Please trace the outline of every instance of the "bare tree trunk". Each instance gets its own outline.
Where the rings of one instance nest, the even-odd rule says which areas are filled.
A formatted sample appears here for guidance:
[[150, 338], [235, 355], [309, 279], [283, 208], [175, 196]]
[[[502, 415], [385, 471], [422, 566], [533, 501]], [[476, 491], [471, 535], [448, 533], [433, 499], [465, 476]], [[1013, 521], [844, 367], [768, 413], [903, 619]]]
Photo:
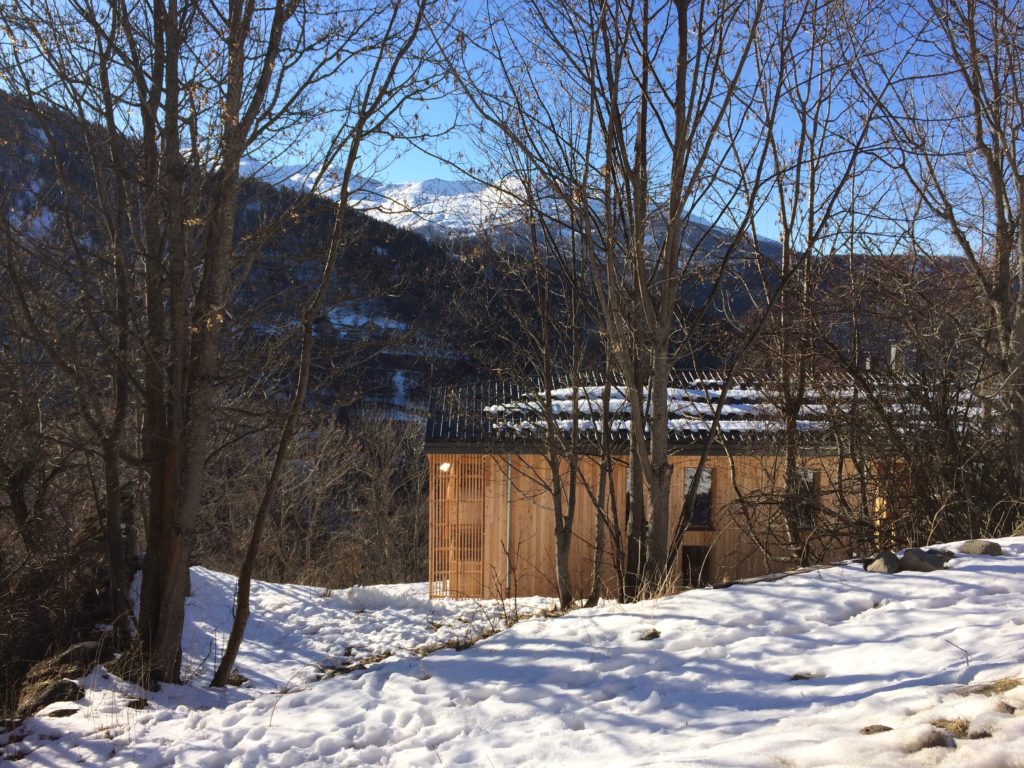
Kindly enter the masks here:
[[594, 560], [592, 572], [592, 583], [590, 591], [585, 602], [585, 607], [595, 607], [600, 601], [603, 591], [603, 569], [605, 553], [606, 522], [608, 505], [610, 470], [606, 471], [604, 459], [602, 459], [599, 476], [595, 505], [597, 512], [595, 516], [595, 542], [593, 554]]
[[628, 471], [626, 506], [626, 525], [625, 534], [627, 551], [626, 556], [625, 581], [624, 595], [627, 600], [634, 600], [640, 597], [643, 591], [644, 581], [643, 569], [647, 561], [645, 547], [647, 543], [643, 479], [637, 467], [636, 448], [631, 442], [630, 449], [630, 461]]

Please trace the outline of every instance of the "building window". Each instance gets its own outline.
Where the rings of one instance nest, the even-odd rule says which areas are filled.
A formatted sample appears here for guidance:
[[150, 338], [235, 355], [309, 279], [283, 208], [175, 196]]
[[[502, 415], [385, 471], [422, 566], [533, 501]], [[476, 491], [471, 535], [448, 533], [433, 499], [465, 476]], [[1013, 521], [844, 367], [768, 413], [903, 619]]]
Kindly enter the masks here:
[[809, 469], [803, 468], [797, 470], [797, 475], [795, 487], [795, 496], [793, 505], [794, 521], [800, 529], [811, 529], [814, 524], [814, 513], [818, 506], [819, 496], [819, 490], [818, 473]]
[[686, 510], [686, 517], [689, 528], [712, 528], [712, 473], [710, 469], [704, 467], [698, 479], [696, 468], [686, 468], [684, 490], [688, 498], [693, 482], [697, 483], [696, 493]]

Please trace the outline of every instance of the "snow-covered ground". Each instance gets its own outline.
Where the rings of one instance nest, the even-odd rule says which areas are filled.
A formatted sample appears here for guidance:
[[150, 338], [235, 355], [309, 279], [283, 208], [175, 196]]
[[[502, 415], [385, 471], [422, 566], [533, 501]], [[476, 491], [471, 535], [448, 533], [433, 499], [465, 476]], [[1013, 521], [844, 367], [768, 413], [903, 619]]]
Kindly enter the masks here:
[[[503, 624], [499, 603], [427, 602], [423, 586], [359, 588], [328, 594], [298, 586], [258, 585], [253, 624], [238, 664], [250, 687], [216, 692], [204, 687], [217, 643], [228, 630], [231, 579], [196, 569], [186, 640], [193, 683], [147, 695], [97, 672], [85, 681], [90, 692], [80, 703], [53, 705], [25, 724], [26, 738], [14, 746], [40, 765], [322, 765], [465, 766], [550, 765], [737, 766], [1024, 766], [1024, 669], [1024, 538], [1003, 540], [1004, 557], [958, 555], [943, 572], [870, 574], [857, 565], [840, 566], [722, 590], [702, 590], [633, 605], [608, 604], [556, 618], [530, 618], [465, 650], [425, 651]], [[346, 675], [324, 676], [321, 669], [390, 653], [392, 657]], [[129, 694], [149, 699], [143, 710], [124, 707]], [[534, 611], [549, 602], [533, 600], [520, 605]], [[48, 714], [61, 709], [78, 711], [61, 719]]]

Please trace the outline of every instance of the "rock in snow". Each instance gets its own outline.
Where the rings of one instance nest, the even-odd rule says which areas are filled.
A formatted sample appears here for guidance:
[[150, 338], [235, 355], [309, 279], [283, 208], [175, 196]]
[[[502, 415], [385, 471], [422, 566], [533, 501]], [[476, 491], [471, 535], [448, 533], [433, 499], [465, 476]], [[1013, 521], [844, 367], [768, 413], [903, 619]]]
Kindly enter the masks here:
[[51, 678], [33, 682], [24, 686], [20, 695], [17, 711], [18, 717], [26, 717], [48, 705], [60, 702], [74, 702], [82, 699], [85, 694], [83, 688], [73, 680], [65, 678]]
[[998, 543], [990, 540], [978, 539], [973, 539], [965, 542], [960, 546], [959, 551], [964, 554], [973, 555], [981, 555], [998, 556], [1002, 554], [1002, 548]]
[[899, 556], [890, 551], [882, 551], [870, 562], [865, 564], [865, 570], [875, 573], [897, 573], [901, 568], [901, 564]]
[[[86, 692], [74, 716], [55, 720], [52, 705], [27, 722], [5, 756], [26, 755], [26, 765], [205, 766], [477, 766], [732, 766], [1022, 766], [1024, 675], [1024, 538], [1001, 539], [1004, 558], [956, 557], [938, 577], [881, 578], [852, 563], [724, 590], [700, 590], [632, 605], [607, 604], [554, 618], [533, 617], [457, 653], [464, 628], [484, 634], [501, 627], [502, 609], [550, 607], [550, 601], [519, 602], [427, 601], [425, 584], [335, 591], [254, 583], [252, 628], [236, 664], [250, 681], [245, 687], [213, 690], [205, 686], [230, 623], [232, 578], [195, 568], [188, 608], [184, 665], [192, 681], [148, 694], [96, 670], [81, 681]], [[317, 671], [332, 658], [379, 655], [393, 655], [366, 668], [326, 679]], [[130, 698], [144, 695], [150, 703], [142, 710], [128, 708]], [[639, 639], [653, 625], [662, 633], [655, 642]], [[958, 723], [953, 731], [935, 724]]]
[[905, 551], [901, 559], [901, 570], [906, 571], [929, 572], [943, 569], [952, 557], [951, 553], [933, 549], [926, 550], [918, 548], [910, 548]]
[[85, 690], [74, 680], [85, 675], [92, 669], [112, 656], [100, 642], [80, 642], [69, 647], [60, 654], [34, 665], [28, 672], [19, 697], [17, 711], [18, 717], [26, 717], [53, 703], [77, 701], [83, 698]]
[[873, 724], [863, 727], [860, 732], [865, 735], [873, 735], [879, 733], [888, 732], [893, 730], [891, 727], [880, 724]]

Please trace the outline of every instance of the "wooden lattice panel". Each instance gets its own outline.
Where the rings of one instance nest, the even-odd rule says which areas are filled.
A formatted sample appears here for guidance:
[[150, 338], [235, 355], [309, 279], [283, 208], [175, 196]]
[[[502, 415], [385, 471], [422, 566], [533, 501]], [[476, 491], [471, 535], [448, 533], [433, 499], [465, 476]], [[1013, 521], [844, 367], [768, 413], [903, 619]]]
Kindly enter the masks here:
[[431, 489], [429, 503], [429, 577], [431, 597], [483, 597], [484, 551], [484, 508], [487, 467], [486, 457], [479, 455], [434, 454], [430, 458]]

